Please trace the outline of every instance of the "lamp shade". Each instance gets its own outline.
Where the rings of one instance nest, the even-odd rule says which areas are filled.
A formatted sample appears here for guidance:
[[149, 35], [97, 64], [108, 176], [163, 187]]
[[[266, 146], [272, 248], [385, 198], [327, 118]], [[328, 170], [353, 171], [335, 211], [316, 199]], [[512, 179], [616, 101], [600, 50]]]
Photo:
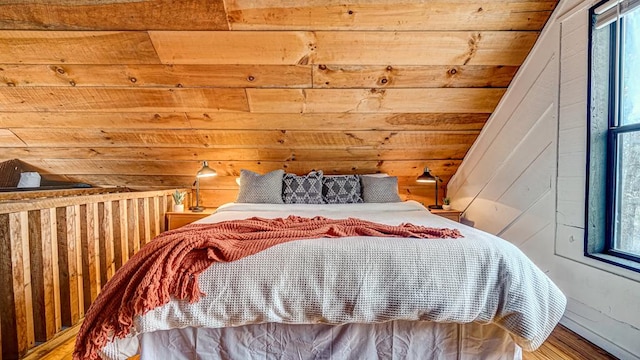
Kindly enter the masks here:
[[197, 172], [196, 177], [199, 178], [210, 177], [217, 176], [217, 172], [213, 169], [208, 166], [208, 162], [207, 161], [203, 161], [203, 165], [201, 169]]
[[429, 168], [425, 167], [423, 174], [419, 176], [416, 180], [416, 182], [423, 183], [435, 183], [437, 178], [430, 174]]

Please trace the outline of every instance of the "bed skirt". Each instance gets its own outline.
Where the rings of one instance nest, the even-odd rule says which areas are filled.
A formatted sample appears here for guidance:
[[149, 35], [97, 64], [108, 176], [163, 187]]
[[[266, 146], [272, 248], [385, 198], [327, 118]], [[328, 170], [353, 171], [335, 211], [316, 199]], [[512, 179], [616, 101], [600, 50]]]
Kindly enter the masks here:
[[118, 349], [112, 344], [105, 349], [109, 358], [125, 359], [141, 349], [141, 360], [160, 359], [245, 359], [249, 360], [284, 359], [473, 359], [521, 359], [522, 351], [512, 340], [508, 332], [493, 324], [484, 325], [475, 323], [464, 324], [402, 321], [392, 321], [383, 323], [365, 324], [348, 324], [337, 326], [321, 324], [309, 325], [269, 323], [216, 329], [192, 327], [152, 332], [131, 338], [127, 345], [120, 343]]

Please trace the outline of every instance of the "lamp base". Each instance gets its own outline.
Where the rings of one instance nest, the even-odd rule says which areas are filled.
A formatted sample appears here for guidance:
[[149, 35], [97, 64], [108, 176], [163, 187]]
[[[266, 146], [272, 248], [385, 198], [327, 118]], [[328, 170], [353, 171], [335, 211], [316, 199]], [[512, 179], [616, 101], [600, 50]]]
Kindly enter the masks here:
[[428, 209], [442, 209], [442, 206], [440, 205], [428, 205]]
[[202, 212], [206, 209], [205, 208], [200, 206], [196, 206], [194, 207], [190, 207], [189, 210], [191, 210], [193, 212]]

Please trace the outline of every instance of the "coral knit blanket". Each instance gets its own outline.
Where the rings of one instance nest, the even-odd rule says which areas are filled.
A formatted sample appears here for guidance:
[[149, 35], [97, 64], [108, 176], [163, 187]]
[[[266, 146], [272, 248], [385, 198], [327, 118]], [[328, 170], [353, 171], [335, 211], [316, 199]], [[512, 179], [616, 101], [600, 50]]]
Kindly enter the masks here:
[[105, 286], [86, 314], [77, 338], [73, 359], [98, 359], [97, 351], [105, 346], [109, 337], [125, 337], [130, 331], [135, 317], [169, 302], [171, 297], [197, 302], [202, 294], [198, 285], [198, 275], [215, 262], [229, 262], [251, 255], [278, 244], [301, 239], [359, 236], [429, 238], [461, 238], [459, 230], [431, 228], [409, 224], [393, 226], [352, 218], [336, 220], [321, 217], [309, 218], [290, 216], [286, 218], [266, 219], [256, 217], [242, 220], [233, 220], [210, 224], [196, 224], [163, 233], [145, 246], [117, 271]]

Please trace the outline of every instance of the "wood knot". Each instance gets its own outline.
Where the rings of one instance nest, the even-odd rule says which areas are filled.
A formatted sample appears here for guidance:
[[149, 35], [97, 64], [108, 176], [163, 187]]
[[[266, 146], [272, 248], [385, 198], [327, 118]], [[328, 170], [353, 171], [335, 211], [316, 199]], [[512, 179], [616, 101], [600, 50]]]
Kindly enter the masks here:
[[388, 66], [387, 65], [386, 70], [389, 71], [393, 70], [393, 67], [392, 66]]
[[131, 77], [129, 78], [130, 82], [135, 83], [137, 82], [137, 78], [133, 77]]
[[384, 77], [382, 78], [378, 81], [382, 84], [386, 84], [388, 81], [388, 79]]
[[481, 8], [480, 6], [477, 11], [478, 12], [482, 12], [483, 10], [482, 6]]
[[309, 63], [309, 57], [308, 55], [304, 55], [297, 63], [299, 65], [308, 65]]
[[7, 82], [7, 86], [11, 87], [15, 87], [16, 86], [15, 83], [11, 82]]
[[255, 77], [251, 75], [250, 74], [247, 78], [247, 79], [249, 82], [253, 82], [255, 79]]
[[179, 83], [176, 85], [176, 87], [181, 88], [183, 88], [183, 84]]
[[72, 86], [76, 86], [75, 80], [74, 82], [73, 80], [68, 83]]
[[354, 11], [352, 10], [348, 10], [348, 14], [351, 15], [355, 14], [354, 13]]
[[455, 75], [457, 72], [458, 71], [454, 68], [453, 68], [449, 70], [449, 74], [451, 75]]
[[327, 69], [326, 65], [322, 64], [321, 64], [317, 67], [321, 70], [325, 70]]
[[59, 67], [58, 67], [56, 68], [56, 72], [58, 72], [60, 74], [64, 74], [65, 72], [65, 70], [63, 68]]

